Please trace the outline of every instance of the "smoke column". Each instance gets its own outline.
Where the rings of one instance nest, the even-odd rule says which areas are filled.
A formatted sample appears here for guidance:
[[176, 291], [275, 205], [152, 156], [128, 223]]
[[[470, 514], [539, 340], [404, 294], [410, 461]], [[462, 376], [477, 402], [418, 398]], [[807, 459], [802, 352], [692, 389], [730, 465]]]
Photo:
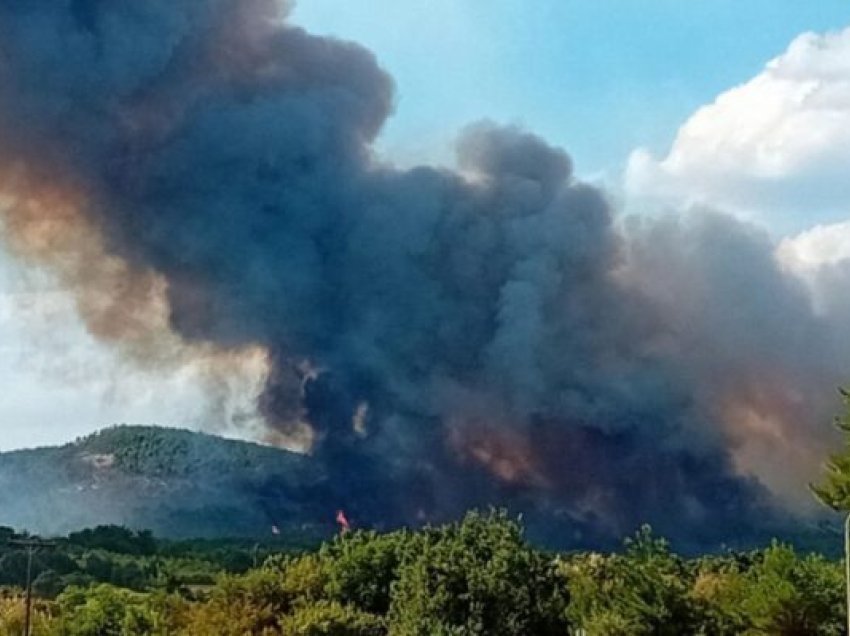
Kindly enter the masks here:
[[703, 544], [756, 532], [800, 499], [799, 492], [828, 442], [828, 422], [846, 356], [830, 316], [814, 311], [807, 287], [777, 264], [770, 240], [756, 229], [709, 211], [656, 219], [616, 221], [604, 193], [575, 179], [569, 155], [527, 132], [486, 122], [471, 125], [457, 140], [457, 170], [424, 167], [402, 171], [376, 158], [371, 146], [393, 107], [393, 84], [369, 52], [354, 44], [312, 36], [286, 22], [286, 8], [271, 0], [63, 0], [8, 0], [0, 5], [0, 185], [5, 243], [18, 258], [51, 267], [74, 292], [89, 329], [144, 364], [162, 364], [178, 341], [184, 355], [203, 355], [212, 366], [246, 351], [265, 356], [268, 374], [258, 403], [270, 440], [300, 443], [326, 468], [328, 509], [344, 508], [362, 523], [393, 524], [445, 519], [470, 506], [497, 502], [525, 511], [539, 532], [567, 541], [602, 541], [647, 520], [664, 532]]

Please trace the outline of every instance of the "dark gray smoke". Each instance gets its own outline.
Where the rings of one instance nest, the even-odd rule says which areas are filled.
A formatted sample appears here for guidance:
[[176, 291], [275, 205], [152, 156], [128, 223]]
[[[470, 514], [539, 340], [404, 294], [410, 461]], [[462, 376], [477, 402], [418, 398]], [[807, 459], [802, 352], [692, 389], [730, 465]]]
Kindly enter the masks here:
[[[668, 533], [707, 543], [758, 531], [775, 516], [775, 502], [763, 485], [778, 459], [804, 475], [818, 457], [841, 365], [825, 319], [814, 314], [806, 288], [778, 268], [770, 241], [750, 228], [709, 212], [616, 227], [604, 193], [575, 179], [569, 156], [523, 130], [480, 122], [464, 131], [458, 143], [458, 172], [423, 167], [404, 171], [378, 161], [371, 145], [392, 109], [392, 83], [369, 52], [353, 44], [310, 35], [285, 22], [285, 11], [273, 0], [6, 0], [0, 7], [0, 182], [10, 199], [5, 228], [15, 251], [48, 261], [80, 289], [118, 259], [123, 267], [119, 283], [100, 291], [121, 308], [90, 322], [95, 332], [119, 340], [139, 298], [152, 295], [150, 280], [164, 280], [170, 328], [185, 341], [229, 350], [256, 344], [268, 352], [271, 370], [259, 405], [269, 428], [295, 435], [299, 421], [311, 424], [315, 460], [326, 466], [328, 507], [346, 506], [361, 523], [391, 524], [440, 519], [475, 504], [505, 503], [527, 512], [540, 531], [581, 532], [592, 542], [649, 520]], [[782, 491], [786, 467], [771, 485]]]

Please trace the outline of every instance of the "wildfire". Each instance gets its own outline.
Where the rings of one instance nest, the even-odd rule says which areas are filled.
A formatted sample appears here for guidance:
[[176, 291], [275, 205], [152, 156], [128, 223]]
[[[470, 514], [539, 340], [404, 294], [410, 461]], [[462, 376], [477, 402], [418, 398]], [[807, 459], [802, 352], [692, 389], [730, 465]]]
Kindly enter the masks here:
[[503, 482], [516, 485], [543, 487], [548, 485], [546, 478], [538, 471], [535, 453], [527, 438], [516, 432], [488, 425], [465, 423], [451, 426], [449, 436], [449, 444], [462, 460], [470, 460], [482, 466]]
[[340, 528], [340, 533], [345, 534], [351, 530], [351, 526], [349, 521], [345, 513], [342, 509], [337, 510], [335, 519]]

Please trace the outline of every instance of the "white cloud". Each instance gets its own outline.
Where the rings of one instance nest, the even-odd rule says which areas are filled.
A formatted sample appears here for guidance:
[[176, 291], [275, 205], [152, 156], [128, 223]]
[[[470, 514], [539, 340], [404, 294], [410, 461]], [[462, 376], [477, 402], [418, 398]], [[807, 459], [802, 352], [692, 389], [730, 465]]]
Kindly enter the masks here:
[[815, 309], [822, 317], [826, 318], [839, 330], [843, 330], [850, 318], [850, 220], [840, 223], [816, 226], [795, 236], [784, 239], [779, 245], [776, 252], [778, 260], [785, 269], [799, 278], [808, 286]]
[[[195, 358], [164, 368], [146, 368], [124, 358], [113, 348], [96, 340], [87, 330], [78, 315], [72, 293], [60, 288], [38, 269], [28, 270], [11, 262], [0, 251], [0, 451], [23, 447], [62, 443], [106, 426], [120, 422], [212, 429], [227, 435], [250, 435], [258, 422], [254, 404], [266, 372], [265, 361], [260, 352], [250, 352], [219, 361], [220, 369], [210, 366], [207, 359]], [[242, 421], [238, 429], [231, 427], [235, 419]]]
[[782, 263], [788, 268], [799, 272], [837, 264], [850, 259], [850, 220], [828, 225], [818, 225], [795, 236], [783, 240], [780, 244], [778, 250], [778, 255]]
[[762, 221], [780, 234], [798, 231], [819, 222], [830, 223], [846, 217], [850, 211], [850, 29], [824, 35], [809, 33], [797, 37], [783, 54], [769, 62], [761, 73], [751, 80], [720, 95], [714, 102], [697, 110], [680, 129], [667, 157], [658, 159], [642, 148], [632, 153], [627, 170], [626, 185], [631, 196], [659, 199], [676, 204], [706, 204], [730, 210], [745, 218]]

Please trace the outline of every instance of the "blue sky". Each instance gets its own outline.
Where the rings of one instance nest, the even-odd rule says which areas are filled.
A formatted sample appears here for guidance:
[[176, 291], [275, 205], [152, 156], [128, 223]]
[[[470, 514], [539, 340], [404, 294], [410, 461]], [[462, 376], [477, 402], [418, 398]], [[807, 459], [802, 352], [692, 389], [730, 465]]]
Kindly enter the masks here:
[[845, 0], [597, 0], [407, 0], [356, 2], [347, 0], [302, 0], [295, 8], [293, 20], [314, 32], [355, 40], [372, 49], [397, 83], [397, 112], [385, 130], [381, 148], [403, 163], [450, 161], [453, 134], [466, 123], [484, 117], [520, 123], [571, 151], [580, 174], [618, 174], [631, 151], [639, 145], [661, 153], [671, 142], [680, 124], [695, 110], [721, 92], [756, 75], [768, 60], [784, 51], [793, 38], [804, 31], [833, 31], [850, 23], [850, 4]]

